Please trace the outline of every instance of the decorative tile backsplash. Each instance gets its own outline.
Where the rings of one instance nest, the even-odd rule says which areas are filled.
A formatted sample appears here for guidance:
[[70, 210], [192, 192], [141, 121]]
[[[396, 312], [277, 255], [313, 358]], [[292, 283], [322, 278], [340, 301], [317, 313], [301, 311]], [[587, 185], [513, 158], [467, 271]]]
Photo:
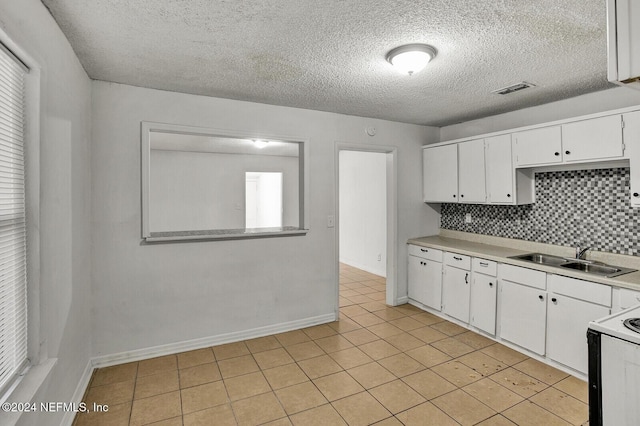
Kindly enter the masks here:
[[[590, 246], [596, 250], [629, 255], [640, 256], [640, 208], [632, 209], [630, 205], [629, 184], [629, 168], [607, 169], [535, 173], [536, 204], [517, 206], [455, 204], [441, 204], [441, 228], [453, 230], [567, 246]], [[465, 223], [465, 213], [471, 213], [473, 223]]]

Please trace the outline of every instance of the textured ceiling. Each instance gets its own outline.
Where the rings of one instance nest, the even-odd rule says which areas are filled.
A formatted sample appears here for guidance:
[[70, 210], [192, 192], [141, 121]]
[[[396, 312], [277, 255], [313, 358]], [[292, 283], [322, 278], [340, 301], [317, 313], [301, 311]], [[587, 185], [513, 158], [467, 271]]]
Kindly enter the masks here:
[[[426, 125], [443, 126], [609, 88], [606, 78], [606, 13], [604, 0], [428, 0], [135, 0], [42, 0], [63, 30], [90, 77], [96, 79], [158, 89], [326, 111]], [[399, 74], [384, 60], [388, 50], [406, 43], [431, 43], [439, 53], [426, 69], [412, 77]], [[533, 83], [538, 87], [506, 96], [496, 95], [490, 91], [522, 81]]]

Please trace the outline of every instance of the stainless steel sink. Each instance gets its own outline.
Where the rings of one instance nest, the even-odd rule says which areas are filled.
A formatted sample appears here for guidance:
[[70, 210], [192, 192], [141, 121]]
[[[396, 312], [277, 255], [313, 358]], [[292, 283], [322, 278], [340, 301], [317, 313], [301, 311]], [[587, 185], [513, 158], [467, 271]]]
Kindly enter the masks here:
[[586, 273], [609, 278], [637, 271], [634, 269], [626, 268], [590, 261], [577, 259], [567, 258], [539, 253], [529, 253], [522, 255], [512, 256], [509, 258], [521, 260], [547, 266], [558, 267], [580, 271]]
[[543, 265], [554, 266], [560, 266], [565, 264], [569, 262], [568, 259], [557, 256], [550, 255], [539, 253], [530, 253], [525, 255], [511, 256], [510, 258], [531, 262]]
[[566, 264], [560, 265], [560, 266], [565, 268], [577, 270], [588, 273], [605, 277], [612, 277], [636, 271], [633, 269], [625, 268], [609, 265], [600, 264], [596, 263], [580, 262], [571, 262]]

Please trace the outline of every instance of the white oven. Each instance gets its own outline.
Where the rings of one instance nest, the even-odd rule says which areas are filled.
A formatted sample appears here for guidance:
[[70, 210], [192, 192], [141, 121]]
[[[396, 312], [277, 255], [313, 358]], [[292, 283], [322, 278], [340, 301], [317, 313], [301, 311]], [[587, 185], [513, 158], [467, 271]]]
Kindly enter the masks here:
[[590, 426], [636, 426], [640, 424], [640, 328], [634, 329], [635, 324], [640, 327], [640, 305], [639, 305], [590, 323], [587, 334], [589, 346], [589, 404]]

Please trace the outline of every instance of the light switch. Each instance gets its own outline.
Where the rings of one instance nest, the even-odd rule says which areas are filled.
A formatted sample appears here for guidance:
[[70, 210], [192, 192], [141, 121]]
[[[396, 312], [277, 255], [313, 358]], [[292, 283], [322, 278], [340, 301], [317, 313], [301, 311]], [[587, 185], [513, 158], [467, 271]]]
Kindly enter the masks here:
[[472, 218], [471, 213], [466, 213], [465, 218], [465, 223], [472, 223]]

